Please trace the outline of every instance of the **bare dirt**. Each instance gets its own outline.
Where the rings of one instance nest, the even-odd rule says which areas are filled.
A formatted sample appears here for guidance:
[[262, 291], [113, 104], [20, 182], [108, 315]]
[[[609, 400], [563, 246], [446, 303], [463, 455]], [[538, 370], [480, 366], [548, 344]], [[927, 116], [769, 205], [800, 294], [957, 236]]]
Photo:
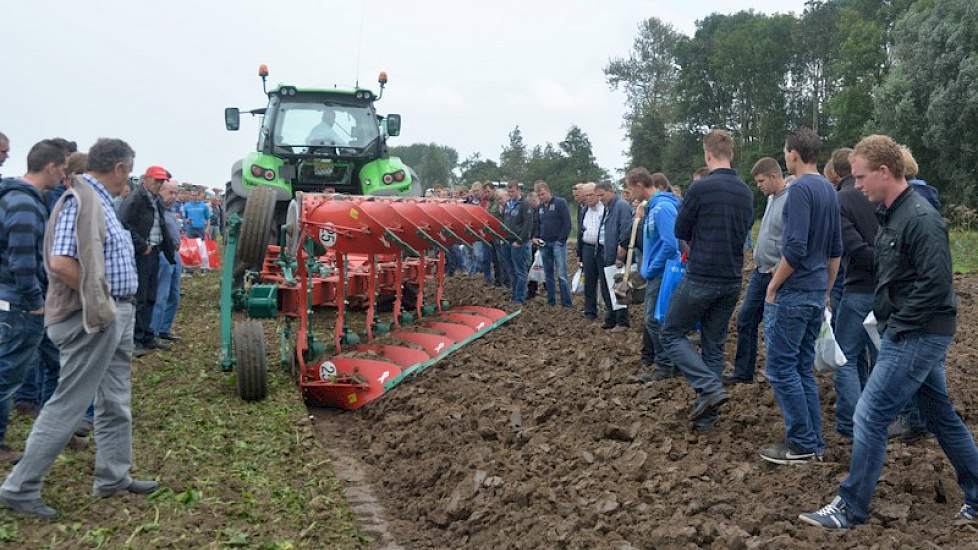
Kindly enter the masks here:
[[[828, 503], [847, 471], [850, 450], [833, 431], [834, 393], [829, 375], [819, 377], [828, 450], [823, 464], [789, 467], [766, 464], [756, 454], [760, 446], [783, 439], [783, 423], [767, 383], [735, 386], [714, 433], [692, 433], [686, 419], [693, 392], [681, 378], [646, 386], [639, 383], [640, 311], [633, 307], [631, 332], [609, 335], [574, 310], [549, 307], [540, 296], [507, 325], [462, 350], [362, 411], [320, 418], [320, 429], [362, 465], [397, 542], [409, 548], [978, 548], [978, 529], [952, 524], [963, 497], [936, 441], [891, 445], [869, 523], [848, 533], [829, 533], [797, 524], [796, 515]], [[949, 387], [956, 406], [969, 426], [978, 423], [978, 342], [976, 336], [978, 276], [955, 280], [961, 301], [958, 334], [948, 362]], [[448, 282], [448, 298], [454, 303], [510, 308], [505, 291], [487, 288], [480, 279], [454, 278]], [[731, 337], [727, 350], [729, 359], [734, 351]]]

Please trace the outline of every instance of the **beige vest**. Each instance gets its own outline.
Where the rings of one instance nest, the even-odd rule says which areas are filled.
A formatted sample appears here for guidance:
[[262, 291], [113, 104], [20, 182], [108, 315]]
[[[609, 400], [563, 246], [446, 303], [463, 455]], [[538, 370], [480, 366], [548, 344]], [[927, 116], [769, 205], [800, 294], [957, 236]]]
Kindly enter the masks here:
[[[45, 304], [45, 326], [63, 321], [81, 309], [84, 330], [89, 334], [99, 332], [114, 322], [116, 313], [115, 303], [111, 296], [106, 277], [104, 255], [104, 246], [107, 233], [104, 208], [95, 189], [81, 177], [75, 176], [71, 185], [57, 202], [50, 215], [44, 238], [44, 258], [49, 277], [49, 282]], [[77, 256], [80, 267], [79, 290], [73, 289], [50, 270], [50, 256], [56, 224], [68, 196], [74, 196], [78, 205], [76, 223]]]

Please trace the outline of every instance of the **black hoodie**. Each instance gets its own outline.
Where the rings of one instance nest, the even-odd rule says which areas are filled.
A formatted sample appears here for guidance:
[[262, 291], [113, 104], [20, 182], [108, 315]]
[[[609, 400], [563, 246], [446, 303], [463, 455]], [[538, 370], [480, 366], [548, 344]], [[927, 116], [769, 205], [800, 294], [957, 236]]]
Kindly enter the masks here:
[[855, 189], [853, 176], [847, 176], [840, 183], [839, 197], [845, 268], [844, 289], [851, 292], [872, 293], [875, 289], [874, 242], [879, 226], [875, 207], [861, 191]]

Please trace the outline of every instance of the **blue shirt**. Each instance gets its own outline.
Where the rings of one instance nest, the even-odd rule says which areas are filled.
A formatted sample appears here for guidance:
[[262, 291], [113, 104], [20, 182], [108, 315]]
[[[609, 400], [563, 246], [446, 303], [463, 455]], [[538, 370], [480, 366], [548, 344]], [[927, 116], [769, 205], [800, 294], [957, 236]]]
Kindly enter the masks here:
[[185, 217], [189, 222], [190, 227], [196, 229], [200, 229], [204, 228], [211, 217], [210, 209], [207, 204], [201, 201], [194, 201], [187, 204], [183, 207], [183, 213]]
[[782, 289], [809, 291], [828, 291], [827, 261], [831, 258], [839, 258], [842, 254], [841, 221], [839, 204], [836, 192], [831, 183], [821, 175], [805, 174], [794, 181], [789, 188], [783, 216], [784, 226], [782, 254], [795, 271], [783, 284]]
[[[135, 264], [135, 253], [130, 232], [124, 228], [116, 215], [111, 196], [102, 183], [88, 174], [82, 176], [93, 188], [100, 201], [106, 224], [106, 235], [103, 249], [106, 278], [112, 296], [116, 298], [130, 298], [136, 294], [138, 287], [138, 277]], [[78, 259], [76, 227], [78, 208], [77, 200], [70, 195], [65, 201], [55, 225], [51, 256], [64, 256]]]

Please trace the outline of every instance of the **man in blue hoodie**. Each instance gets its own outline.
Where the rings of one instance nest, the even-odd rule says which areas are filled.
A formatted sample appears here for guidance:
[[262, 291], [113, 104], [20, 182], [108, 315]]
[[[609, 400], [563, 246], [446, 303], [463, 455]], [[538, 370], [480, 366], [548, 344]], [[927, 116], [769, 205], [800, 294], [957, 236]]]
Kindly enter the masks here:
[[[43, 259], [43, 237], [48, 214], [43, 194], [63, 181], [66, 157], [64, 149], [53, 140], [43, 140], [32, 147], [27, 157], [28, 173], [22, 178], [3, 179], [0, 185], [0, 462], [12, 462], [18, 455], [4, 443], [4, 439], [13, 395], [22, 384], [27, 368], [38, 364], [39, 350], [57, 355], [57, 350], [46, 337], [44, 329], [44, 300], [48, 281]], [[45, 373], [44, 384], [57, 383], [57, 372]]]
[[641, 193], [641, 200], [646, 201], [642, 234], [643, 247], [640, 273], [647, 282], [644, 303], [644, 317], [645, 331], [649, 335], [654, 351], [655, 370], [651, 373], [644, 373], [639, 377], [642, 382], [651, 382], [676, 376], [676, 366], [663, 350], [660, 338], [660, 325], [655, 319], [655, 311], [666, 261], [679, 257], [678, 241], [675, 236], [674, 227], [678, 209], [679, 201], [671, 191], [671, 185], [663, 173], [650, 174], [645, 167], [639, 167], [627, 172], [626, 181]]

